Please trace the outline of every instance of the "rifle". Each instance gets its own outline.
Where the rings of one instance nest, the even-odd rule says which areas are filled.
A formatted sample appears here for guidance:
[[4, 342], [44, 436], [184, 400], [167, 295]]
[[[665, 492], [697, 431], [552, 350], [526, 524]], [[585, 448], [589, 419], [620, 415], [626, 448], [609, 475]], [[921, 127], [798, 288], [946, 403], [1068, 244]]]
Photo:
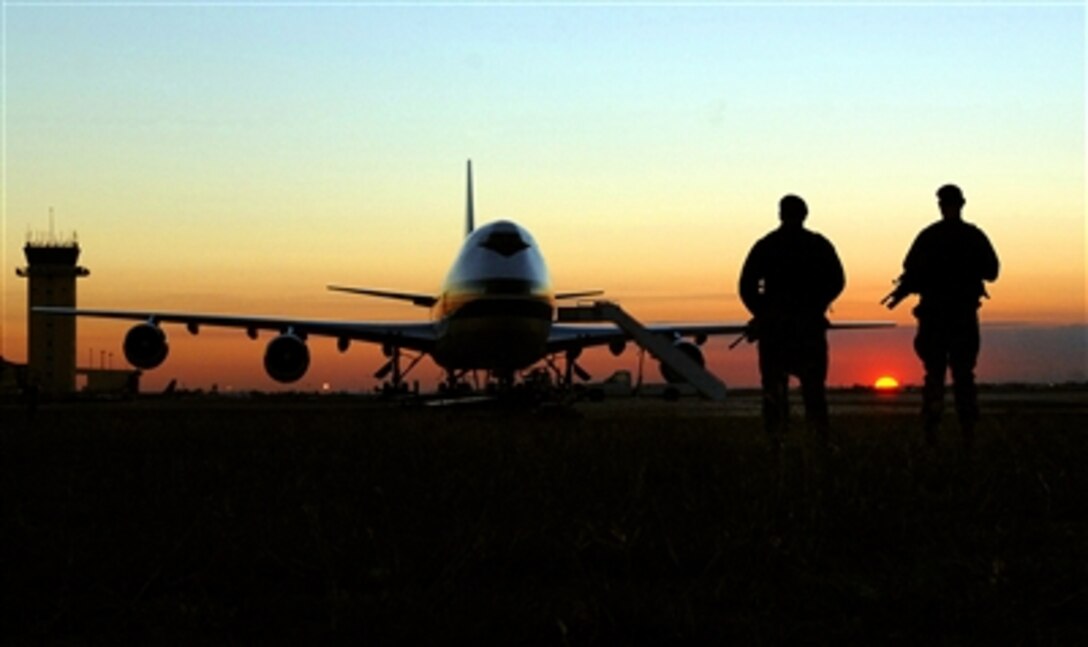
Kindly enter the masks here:
[[892, 282], [896, 287], [879, 302], [890, 310], [895, 308], [902, 300], [908, 296], [911, 292], [906, 286], [904, 279], [905, 275], [900, 276]]
[[753, 343], [759, 338], [757, 322], [755, 318], [751, 318], [744, 329], [736, 339], [729, 345], [728, 349], [733, 350], [743, 342]]

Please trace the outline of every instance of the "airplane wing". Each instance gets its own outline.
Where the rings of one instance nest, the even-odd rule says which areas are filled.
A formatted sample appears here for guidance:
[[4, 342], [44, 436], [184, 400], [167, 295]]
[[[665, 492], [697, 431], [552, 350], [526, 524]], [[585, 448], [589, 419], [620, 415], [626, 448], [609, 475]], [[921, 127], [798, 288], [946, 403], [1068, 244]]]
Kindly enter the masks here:
[[[547, 344], [549, 353], [560, 352], [610, 344], [616, 342], [630, 341], [632, 337], [614, 324], [566, 324], [558, 323], [554, 324]], [[648, 324], [644, 326], [650, 332], [674, 338], [701, 338], [717, 335], [741, 334], [746, 328], [748, 323], [670, 323]]]
[[[413, 305], [425, 307], [432, 307], [438, 302], [438, 298], [430, 295], [366, 288], [332, 285], [327, 285], [327, 290], [352, 294], [410, 301]], [[557, 300], [568, 300], [599, 296], [603, 295], [605, 291], [598, 289], [556, 293], [553, 297]]]
[[585, 298], [589, 297], [600, 296], [604, 294], [604, 291], [599, 289], [592, 289], [594, 290], [589, 290], [566, 292], [559, 292], [554, 295], [555, 300], [565, 300]]
[[312, 335], [334, 337], [340, 340], [356, 340], [377, 343], [392, 343], [399, 347], [417, 351], [430, 352], [437, 336], [435, 325], [430, 322], [369, 322], [314, 320], [238, 315], [179, 313], [152, 311], [130, 311], [83, 309], [55, 307], [37, 307], [32, 310], [37, 313], [127, 320], [160, 324], [183, 324], [194, 334], [203, 326], [222, 327], [244, 329], [252, 338], [261, 330], [280, 332], [292, 331], [301, 336]]
[[[616, 342], [630, 341], [632, 337], [617, 326], [609, 323], [595, 324], [569, 324], [555, 323], [548, 341], [548, 353], [566, 351], [610, 344]], [[709, 322], [707, 323], [660, 323], [643, 325], [647, 330], [653, 333], [677, 339], [690, 338], [702, 340], [710, 336], [733, 335], [743, 335], [747, 330], [750, 322]], [[888, 328], [896, 326], [894, 322], [886, 321], [850, 321], [846, 322], [831, 322], [829, 330], [847, 330]]]
[[414, 305], [425, 307], [432, 307], [437, 303], [438, 299], [434, 296], [421, 294], [400, 292], [367, 288], [349, 287], [332, 285], [328, 285], [327, 289], [331, 291], [335, 291], [359, 295], [364, 295], [384, 298], [404, 300], [410, 301]]

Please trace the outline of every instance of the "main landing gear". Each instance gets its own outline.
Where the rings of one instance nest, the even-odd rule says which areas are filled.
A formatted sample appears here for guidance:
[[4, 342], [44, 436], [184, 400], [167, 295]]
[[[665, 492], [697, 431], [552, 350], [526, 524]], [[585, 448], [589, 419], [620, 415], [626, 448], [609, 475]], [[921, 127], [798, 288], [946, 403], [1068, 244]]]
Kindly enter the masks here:
[[557, 365], [555, 355], [546, 357], [545, 361], [550, 370], [554, 373], [556, 386], [561, 389], [571, 390], [574, 386], [574, 377], [576, 376], [583, 381], [588, 382], [593, 377], [579, 365], [576, 360], [581, 354], [581, 349], [572, 349], [563, 354], [565, 361], [562, 368]]
[[399, 347], [387, 345], [383, 347], [383, 354], [390, 359], [373, 374], [376, 379], [383, 380], [388, 377], [377, 389], [381, 393], [386, 394], [407, 393], [408, 389], [405, 383], [405, 378], [423, 357], [423, 352], [409, 358], [408, 366], [401, 368], [402, 352]]

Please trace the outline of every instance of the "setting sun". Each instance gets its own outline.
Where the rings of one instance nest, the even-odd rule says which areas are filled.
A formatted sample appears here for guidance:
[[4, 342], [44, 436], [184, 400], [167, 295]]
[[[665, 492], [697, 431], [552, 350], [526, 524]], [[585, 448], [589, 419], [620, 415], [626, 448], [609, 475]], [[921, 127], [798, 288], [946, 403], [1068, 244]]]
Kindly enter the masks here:
[[878, 390], [885, 391], [897, 389], [899, 388], [899, 383], [897, 379], [891, 376], [883, 376], [874, 381], [874, 388]]

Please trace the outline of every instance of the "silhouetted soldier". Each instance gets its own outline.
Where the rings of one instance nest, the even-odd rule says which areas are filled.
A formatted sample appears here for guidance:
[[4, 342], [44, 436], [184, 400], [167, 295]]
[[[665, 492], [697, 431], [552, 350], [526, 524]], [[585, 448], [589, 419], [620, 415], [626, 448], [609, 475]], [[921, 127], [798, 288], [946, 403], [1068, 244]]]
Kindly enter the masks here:
[[780, 227], [762, 238], [753, 246], [744, 263], [739, 282], [740, 297], [753, 316], [749, 338], [757, 339], [763, 398], [764, 425], [776, 447], [788, 424], [788, 379], [793, 374], [800, 380], [808, 427], [826, 443], [828, 439], [828, 417], [825, 385], [828, 369], [827, 320], [825, 314], [831, 303], [843, 290], [845, 283], [843, 267], [833, 246], [825, 237], [802, 227], [808, 211], [805, 201], [793, 194], [781, 198], [779, 206]]
[[965, 445], [971, 448], [978, 411], [974, 371], [980, 347], [978, 311], [982, 297], [989, 297], [982, 282], [996, 280], [999, 270], [999, 261], [990, 241], [979, 228], [962, 220], [963, 193], [956, 185], [941, 186], [937, 193], [942, 220], [927, 227], [915, 239], [904, 261], [904, 271], [895, 290], [882, 301], [890, 310], [909, 294], [918, 293], [921, 299], [913, 311], [918, 321], [914, 347], [925, 368], [922, 415], [927, 442], [935, 443], [943, 406], [946, 371], [951, 367], [956, 407]]

